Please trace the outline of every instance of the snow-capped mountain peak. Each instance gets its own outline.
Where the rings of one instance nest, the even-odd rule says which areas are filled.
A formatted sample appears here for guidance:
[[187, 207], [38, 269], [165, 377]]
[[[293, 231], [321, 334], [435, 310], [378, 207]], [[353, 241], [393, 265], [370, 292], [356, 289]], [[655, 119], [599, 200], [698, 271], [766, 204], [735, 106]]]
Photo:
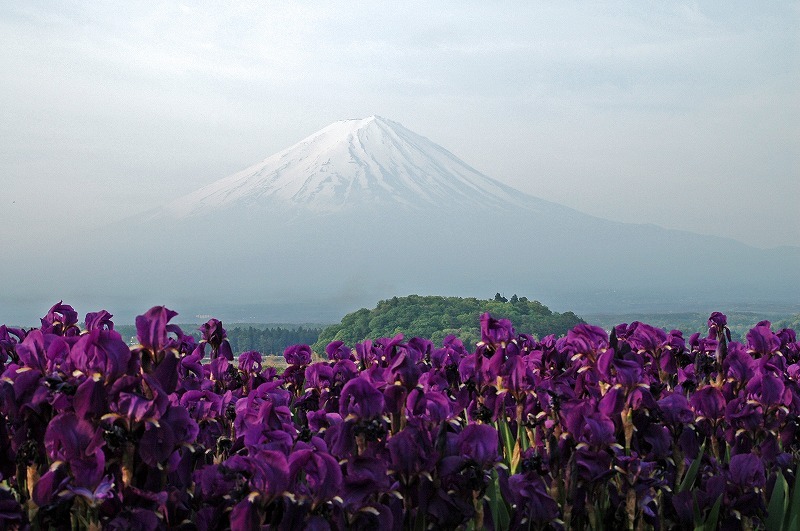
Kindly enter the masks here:
[[520, 205], [522, 194], [480, 173], [440, 146], [393, 121], [377, 116], [337, 121], [293, 145], [239, 172], [212, 183], [172, 202], [160, 214], [179, 219], [195, 217], [206, 212], [232, 208], [262, 209], [301, 209], [318, 213], [334, 212], [365, 207], [392, 207], [458, 209]]

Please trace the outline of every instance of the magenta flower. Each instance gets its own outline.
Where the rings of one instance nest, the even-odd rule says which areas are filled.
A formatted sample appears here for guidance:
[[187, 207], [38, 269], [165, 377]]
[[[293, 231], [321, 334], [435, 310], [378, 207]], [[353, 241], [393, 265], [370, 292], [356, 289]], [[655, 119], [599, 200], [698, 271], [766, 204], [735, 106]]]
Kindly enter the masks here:
[[495, 319], [491, 317], [489, 313], [485, 313], [480, 317], [481, 335], [481, 341], [486, 344], [492, 346], [492, 350], [503, 347], [516, 337], [512, 324], [508, 319]]
[[230, 361], [233, 361], [233, 354], [227, 336], [226, 332], [221, 321], [212, 318], [200, 327], [201, 336], [201, 344], [206, 343], [212, 347], [211, 359], [213, 360], [218, 357], [222, 357]]
[[72, 306], [65, 304], [61, 301], [52, 307], [46, 316], [41, 319], [41, 325], [40, 330], [45, 334], [53, 334], [61, 336], [72, 337], [76, 336], [80, 334], [80, 330], [78, 326], [78, 315]]

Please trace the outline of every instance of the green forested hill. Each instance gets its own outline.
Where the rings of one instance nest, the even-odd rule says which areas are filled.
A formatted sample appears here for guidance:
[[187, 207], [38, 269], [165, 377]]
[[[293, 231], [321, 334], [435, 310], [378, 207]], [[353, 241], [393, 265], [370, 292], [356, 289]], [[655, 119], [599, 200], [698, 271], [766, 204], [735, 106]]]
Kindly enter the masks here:
[[411, 295], [407, 297], [395, 297], [379, 302], [376, 308], [369, 310], [364, 308], [345, 316], [340, 324], [329, 327], [323, 331], [314, 347], [315, 352], [324, 353], [325, 345], [334, 340], [342, 340], [349, 346], [368, 338], [391, 337], [401, 332], [408, 338], [415, 336], [428, 338], [438, 345], [448, 335], [452, 334], [458, 337], [470, 348], [480, 339], [479, 319], [481, 314], [488, 311], [494, 318], [510, 318], [518, 333], [527, 333], [540, 337], [550, 334], [561, 335], [583, 321], [571, 312], [561, 314], [555, 313], [539, 302], [513, 296], [509, 301], [497, 294], [494, 300], [481, 300], [474, 298]]

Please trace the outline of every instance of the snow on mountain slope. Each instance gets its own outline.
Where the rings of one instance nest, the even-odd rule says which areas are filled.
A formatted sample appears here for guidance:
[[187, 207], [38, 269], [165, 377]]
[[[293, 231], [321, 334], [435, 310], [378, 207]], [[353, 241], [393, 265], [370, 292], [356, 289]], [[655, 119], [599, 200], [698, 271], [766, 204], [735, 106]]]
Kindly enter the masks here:
[[438, 208], [512, 207], [530, 203], [531, 198], [476, 171], [444, 148], [392, 121], [376, 116], [366, 118], [338, 121], [284, 150], [242, 171], [212, 183], [174, 201], [165, 207], [158, 216], [179, 219], [195, 217], [206, 212], [231, 208], [268, 209], [303, 209], [318, 213], [335, 212], [368, 206], [387, 207]]

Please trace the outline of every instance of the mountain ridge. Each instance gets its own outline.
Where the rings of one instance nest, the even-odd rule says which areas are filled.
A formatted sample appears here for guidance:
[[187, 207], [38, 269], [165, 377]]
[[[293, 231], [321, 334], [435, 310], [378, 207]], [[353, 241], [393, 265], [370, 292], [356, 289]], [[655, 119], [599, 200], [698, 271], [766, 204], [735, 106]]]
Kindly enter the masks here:
[[[274, 155], [151, 212], [54, 245], [36, 247], [17, 270], [0, 260], [0, 274], [19, 280], [27, 294], [9, 290], [6, 301], [35, 292], [80, 304], [80, 300], [110, 300], [106, 307], [136, 307], [171, 301], [214, 314], [214, 308], [297, 304], [330, 309], [325, 315], [343, 314], [401, 294], [479, 296], [494, 292], [523, 293], [559, 310], [580, 312], [629, 311], [633, 308], [677, 309], [697, 306], [714, 310], [757, 304], [797, 305], [800, 295], [800, 248], [758, 249], [730, 239], [662, 228], [653, 224], [627, 224], [599, 218], [517, 191], [480, 173], [441, 146], [384, 118], [338, 122]], [[68, 283], [55, 283], [47, 273], [54, 264], [73, 273]], [[412, 176], [418, 186], [407, 185]]]
[[317, 213], [338, 212], [372, 203], [379, 207], [424, 208], [448, 208], [454, 205], [464, 208], [524, 206], [526, 202], [539, 200], [482, 174], [439, 145], [393, 121], [374, 115], [367, 118], [337, 121], [281, 151], [240, 171], [211, 183], [173, 201], [153, 216], [158, 218], [183, 219], [200, 216], [206, 210], [233, 208], [285, 210], [289, 207]]

